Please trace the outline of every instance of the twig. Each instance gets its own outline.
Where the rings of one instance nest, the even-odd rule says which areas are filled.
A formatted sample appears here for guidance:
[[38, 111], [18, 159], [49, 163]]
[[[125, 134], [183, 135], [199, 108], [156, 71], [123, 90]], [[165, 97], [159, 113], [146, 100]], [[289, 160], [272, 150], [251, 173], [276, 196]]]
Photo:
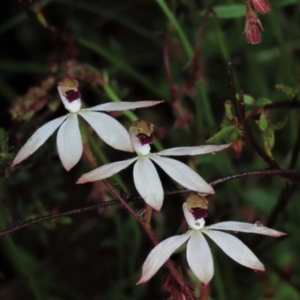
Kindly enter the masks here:
[[[147, 222], [144, 222], [134, 210], [130, 207], [128, 203], [113, 187], [108, 181], [107, 179], [101, 180], [105, 185], [124, 207], [135, 219], [142, 227], [154, 245], [158, 245], [159, 242], [155, 234], [150, 225], [149, 214], [148, 217]], [[194, 300], [195, 298], [192, 292], [185, 283], [183, 279], [169, 258], [165, 263], [169, 270], [171, 274], [178, 284], [182, 289], [189, 300]], [[90, 164], [93, 168], [97, 167], [97, 163], [92, 153], [88, 143], [87, 136], [85, 132], [85, 129], [82, 125], [81, 130], [83, 137], [83, 153], [86, 158]]]
[[[20, 224], [3, 231], [0, 231], [0, 237], [10, 233], [12, 233], [21, 229], [44, 221], [48, 221], [57, 218], [62, 217], [84, 213], [85, 212], [102, 208], [109, 206], [120, 204], [120, 201], [116, 199], [104, 202], [98, 204], [76, 209], [65, 212], [50, 215], [33, 219], [28, 220]], [[216, 180], [211, 182], [210, 185], [213, 186], [232, 180], [241, 178], [245, 177], [256, 176], [289, 175], [300, 175], [300, 170], [258, 170], [256, 171], [250, 171], [236, 174], [227, 176]], [[194, 192], [185, 188], [180, 190], [172, 191], [166, 191], [164, 196], [171, 196], [189, 193]], [[143, 200], [141, 196], [131, 196], [126, 199], [127, 203]]]
[[[263, 159], [269, 164], [271, 168], [276, 169], [281, 169], [277, 162], [265, 153], [260, 147], [255, 140], [247, 126], [245, 118], [242, 119], [240, 118], [239, 126], [243, 133], [244, 138], [247, 144], [253, 148], [261, 157]], [[240, 92], [239, 95], [239, 103], [240, 107], [239, 108], [245, 111], [244, 105], [244, 96], [242, 92]]]
[[255, 116], [261, 113], [262, 111], [267, 110], [281, 108], [293, 109], [294, 108], [300, 108], [300, 102], [295, 100], [291, 100], [293, 101], [286, 101], [278, 102], [267, 104], [261, 107], [257, 108], [254, 109], [246, 113], [246, 118], [254, 117]]

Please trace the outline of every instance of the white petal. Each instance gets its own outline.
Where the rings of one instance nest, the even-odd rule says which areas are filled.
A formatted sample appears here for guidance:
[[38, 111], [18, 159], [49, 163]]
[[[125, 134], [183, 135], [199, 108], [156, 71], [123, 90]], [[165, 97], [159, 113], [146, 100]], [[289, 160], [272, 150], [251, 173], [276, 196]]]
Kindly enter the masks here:
[[71, 113], [67, 119], [62, 125], [59, 130], [57, 136], [57, 145], [58, 153], [64, 168], [68, 171], [76, 165], [80, 159], [82, 154], [83, 148], [81, 135], [78, 122], [78, 118], [77, 114]]
[[240, 222], [228, 221], [227, 222], [223, 222], [215, 224], [212, 225], [207, 227], [208, 229], [225, 230], [231, 230], [237, 232], [241, 232], [254, 233], [275, 237], [279, 237], [287, 234], [285, 233], [271, 229], [262, 225], [253, 224]]
[[160, 243], [150, 252], [143, 265], [142, 270], [142, 274], [140, 279], [137, 284], [145, 283], [152, 278], [152, 277], [158, 270], [169, 258], [172, 254], [174, 252], [190, 237], [192, 232], [190, 231], [185, 234], [171, 237], [165, 240]]
[[210, 237], [227, 255], [240, 264], [253, 269], [261, 271], [265, 270], [263, 265], [249, 248], [237, 238], [227, 233], [211, 230], [205, 228], [201, 231]]
[[161, 182], [159, 176], [155, 167], [148, 157], [141, 156], [137, 161], [134, 167], [134, 181], [136, 188], [139, 193], [143, 198], [145, 202], [158, 211], [160, 210], [163, 202], [164, 194]]
[[213, 188], [209, 184], [205, 182], [203, 178], [201, 177], [194, 171], [186, 165], [176, 160], [159, 156], [155, 154], [152, 154], [148, 156], [156, 163], [173, 179], [184, 187], [191, 190], [206, 194], [213, 194], [214, 192]]
[[161, 103], [165, 101], [138, 101], [136, 102], [113, 102], [101, 104], [87, 109], [85, 110], [96, 111], [120, 111], [134, 109], [140, 108], [153, 106]]
[[126, 168], [138, 158], [134, 158], [132, 159], [126, 160], [112, 163], [108, 164], [105, 165], [95, 169], [92, 171], [84, 174], [80, 177], [76, 183], [79, 184], [95, 181], [101, 180], [109, 177], [113, 175]]
[[194, 230], [192, 235], [187, 245], [187, 261], [189, 266], [198, 279], [205, 284], [209, 283], [213, 277], [214, 271], [213, 260], [211, 252], [207, 242], [200, 231]]
[[161, 151], [155, 154], [162, 155], [174, 156], [187, 155], [198, 155], [202, 154], [213, 153], [221, 151], [224, 149], [228, 148], [231, 144], [226, 144], [222, 145], [207, 145], [203, 146], [185, 147], [180, 147], [168, 149]]
[[131, 142], [128, 131], [117, 121], [113, 118], [108, 115], [98, 112], [96, 112], [83, 110], [78, 113], [90, 124], [90, 125], [96, 132], [103, 141], [112, 147], [116, 149], [125, 151], [130, 152], [134, 152], [132, 147]]
[[68, 116], [69, 115], [66, 115], [53, 120], [47, 123], [41, 127], [30, 137], [26, 143], [20, 150], [14, 160], [13, 159], [12, 167], [25, 159], [38, 149], [49, 137], [64, 121]]

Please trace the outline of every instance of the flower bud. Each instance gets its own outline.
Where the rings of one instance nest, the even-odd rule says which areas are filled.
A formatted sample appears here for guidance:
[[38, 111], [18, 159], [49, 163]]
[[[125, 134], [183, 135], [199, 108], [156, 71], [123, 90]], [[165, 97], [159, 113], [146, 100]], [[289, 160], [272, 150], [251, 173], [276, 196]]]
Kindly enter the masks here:
[[78, 81], [74, 79], [66, 78], [64, 78], [58, 85], [58, 91], [65, 108], [71, 112], [76, 112], [80, 110], [81, 106], [81, 95], [79, 91], [78, 90]]
[[255, 10], [260, 13], [263, 14], [267, 13], [270, 9], [270, 2], [269, 4], [268, 0], [251, 0], [251, 2]]
[[257, 14], [252, 7], [251, 3], [250, 2], [246, 4], [246, 16], [245, 29], [244, 33], [246, 34], [246, 39], [248, 43], [253, 44], [257, 44], [261, 42], [261, 31], [263, 31], [263, 27], [261, 22], [257, 16]]
[[199, 195], [200, 194], [193, 194], [188, 197], [186, 201], [183, 205], [183, 210], [185, 217], [186, 220], [190, 228], [198, 230], [202, 229], [204, 226], [205, 222], [204, 218], [206, 218], [208, 214], [207, 210], [208, 206], [208, 202], [204, 197]]
[[146, 155], [150, 153], [150, 144], [152, 144], [154, 140], [154, 136], [153, 133], [154, 129], [154, 125], [152, 123], [142, 120], [138, 120], [134, 122], [133, 122], [129, 130], [132, 145], [134, 149], [137, 154]]

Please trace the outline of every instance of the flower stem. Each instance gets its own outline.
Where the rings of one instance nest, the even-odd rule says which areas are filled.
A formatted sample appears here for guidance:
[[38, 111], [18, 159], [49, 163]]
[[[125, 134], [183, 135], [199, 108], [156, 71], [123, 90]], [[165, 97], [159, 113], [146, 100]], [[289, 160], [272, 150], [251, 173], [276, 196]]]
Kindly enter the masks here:
[[[149, 237], [152, 242], [155, 246], [158, 245], [159, 242], [154, 232], [150, 226], [144, 222], [122, 197], [121, 197], [109, 183], [107, 180], [103, 180], [103, 182], [106, 186], [111, 192], [121, 203], [143, 228]], [[173, 277], [185, 292], [186, 294], [190, 299], [191, 300], [195, 299], [191, 291], [186, 285], [184, 281], [177, 270], [173, 264], [170, 260], [167, 260], [166, 263], [165, 263]]]
[[201, 295], [199, 299], [200, 300], [207, 300], [209, 298], [210, 290], [210, 283], [206, 284], [206, 285], [202, 283], [201, 291]]
[[[102, 180], [105, 185], [110, 191], [119, 201], [125, 208], [136, 220], [143, 228], [147, 234], [154, 245], [156, 246], [159, 242], [155, 234], [150, 225], [152, 210], [149, 206], [147, 206], [146, 215], [146, 222], [143, 221], [138, 215], [129, 205], [125, 199], [119, 195], [119, 194], [106, 179]], [[190, 289], [186, 285], [184, 281], [170, 260], [165, 263], [174, 278], [181, 287], [188, 297], [191, 300], [195, 299]], [[97, 168], [97, 163], [92, 153], [90, 148], [85, 134], [83, 134], [83, 153], [89, 163], [93, 168]]]
[[147, 204], [146, 207], [146, 211], [145, 222], [150, 228], [150, 226], [152, 215], [153, 210], [152, 207]]

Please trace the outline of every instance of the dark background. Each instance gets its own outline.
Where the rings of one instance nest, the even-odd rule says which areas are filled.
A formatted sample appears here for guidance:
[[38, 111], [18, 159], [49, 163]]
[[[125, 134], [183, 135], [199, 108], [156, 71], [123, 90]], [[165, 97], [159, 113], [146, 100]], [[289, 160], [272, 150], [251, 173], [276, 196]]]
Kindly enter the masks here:
[[[104, 73], [108, 75], [110, 88], [120, 99], [127, 101], [164, 99], [165, 103], [157, 107], [133, 111], [137, 116], [156, 124], [156, 136], [165, 148], [203, 144], [218, 132], [224, 117], [224, 102], [232, 97], [227, 63], [233, 62], [236, 90], [242, 89], [250, 97], [245, 110], [249, 111], [264, 103], [297, 101], [299, 82], [299, 1], [271, 1], [272, 11], [260, 17], [264, 27], [262, 43], [254, 46], [247, 44], [243, 33], [245, 8], [243, 1], [161, 1], [145, 0], [31, 1], [2, 0], [0, 4], [0, 185], [0, 228], [5, 229], [31, 218], [57, 213], [113, 199], [101, 184], [75, 185], [76, 179], [91, 169], [84, 159], [68, 173], [63, 168], [57, 155], [55, 134], [33, 155], [12, 170], [9, 166], [15, 154], [37, 128], [48, 121], [65, 113], [56, 89], [57, 82], [66, 76], [78, 79], [83, 100], [87, 106], [111, 101], [111, 95], [102, 87]], [[152, 247], [148, 237], [120, 205], [40, 223], [0, 238], [0, 299], [56, 299], [106, 299], [110, 300], [167, 299], [167, 293], [161, 292], [162, 281], [167, 271], [163, 267], [148, 284], [136, 286], [143, 262]], [[226, 182], [215, 187], [216, 193], [210, 200], [208, 224], [229, 220], [268, 224], [289, 234], [280, 239], [243, 234], [236, 235], [251, 248], [266, 267], [266, 272], [258, 273], [236, 264], [211, 242], [215, 266], [215, 274], [211, 287], [211, 299], [225, 300], [230, 299], [299, 299], [300, 284], [299, 185], [279, 176], [247, 177]], [[197, 170], [208, 182], [229, 175], [241, 172], [266, 169], [270, 167], [239, 135], [223, 135], [212, 143], [234, 142], [234, 147], [214, 156], [210, 154], [196, 157], [178, 158]], [[273, 157], [283, 169], [299, 169], [299, 109], [291, 108], [271, 109], [268, 113], [268, 124], [275, 137]], [[162, 212], [154, 214], [152, 224], [160, 240], [179, 233], [183, 215], [181, 211], [182, 196], [166, 197]], [[104, 144], [90, 131], [93, 142], [92, 149], [99, 164], [130, 158], [128, 154], [113, 150]], [[189, 283], [198, 293], [201, 286], [188, 269], [183, 249], [172, 257]], [[133, 184], [131, 167], [109, 181], [126, 187], [129, 196], [137, 194]], [[262, 149], [264, 135], [257, 125], [259, 114], [246, 120], [253, 135]], [[170, 64], [174, 83], [177, 87], [178, 101], [170, 96], [165, 64], [167, 58]], [[197, 75], [191, 77], [189, 68], [197, 40], [201, 43], [197, 64], [192, 64]], [[197, 38], [207, 8], [214, 8], [218, 17], [207, 17], [202, 38]], [[165, 190], [173, 190], [179, 187], [159, 169]], [[113, 113], [127, 129], [131, 122], [123, 113]], [[173, 22], [167, 18], [160, 3], [165, 3], [175, 17]], [[187, 42], [182, 42], [176, 23], [180, 26]], [[286, 120], [282, 129], [274, 131], [273, 126]], [[141, 202], [133, 204], [136, 210], [144, 208]]]

